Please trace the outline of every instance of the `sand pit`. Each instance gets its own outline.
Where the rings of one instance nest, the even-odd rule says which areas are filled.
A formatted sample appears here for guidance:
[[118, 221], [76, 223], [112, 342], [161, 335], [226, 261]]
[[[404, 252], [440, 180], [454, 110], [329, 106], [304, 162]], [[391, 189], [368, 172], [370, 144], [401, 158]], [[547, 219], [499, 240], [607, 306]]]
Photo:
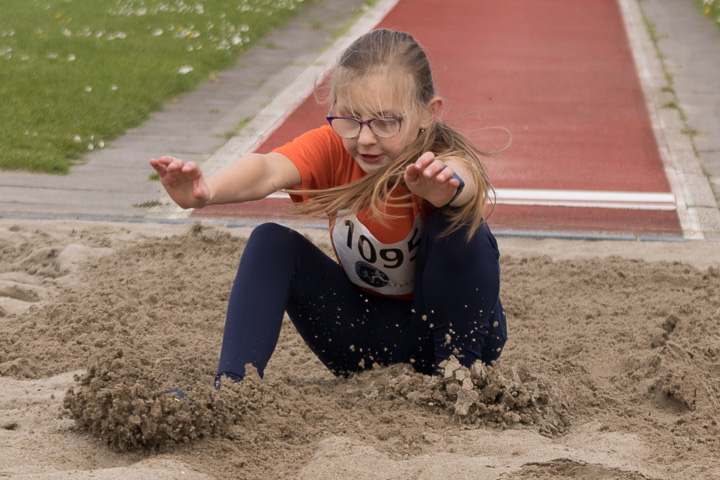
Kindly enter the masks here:
[[[218, 392], [211, 388], [221, 341], [226, 303], [248, 230], [210, 226], [0, 219], [0, 477], [18, 479], [144, 479], [148, 478], [219, 479], [360, 479], [465, 479], [633, 479], [720, 478], [720, 244], [700, 242], [598, 242], [501, 238], [502, 294], [508, 317], [510, 338], [502, 358], [491, 368], [464, 369], [451, 362], [442, 378], [421, 377], [406, 365], [378, 368], [347, 379], [336, 379], [316, 360], [289, 324], [285, 326], [264, 380], [252, 377]], [[160, 394], [172, 386], [186, 389], [193, 401]], [[318, 244], [329, 249], [326, 233], [307, 231]]]

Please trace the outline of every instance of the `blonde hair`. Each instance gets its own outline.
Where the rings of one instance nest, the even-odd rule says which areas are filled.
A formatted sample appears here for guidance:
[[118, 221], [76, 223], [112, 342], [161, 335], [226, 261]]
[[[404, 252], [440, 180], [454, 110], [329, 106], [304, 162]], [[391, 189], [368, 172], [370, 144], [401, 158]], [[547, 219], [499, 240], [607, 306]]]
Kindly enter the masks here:
[[[354, 214], [367, 207], [381, 221], [389, 216], [384, 211], [383, 205], [393, 190], [404, 182], [404, 174], [406, 167], [427, 151], [433, 152], [438, 159], [462, 164], [470, 172], [477, 187], [477, 193], [472, 200], [458, 208], [446, 209], [444, 213], [449, 216], [449, 226], [444, 234], [449, 234], [468, 225], [468, 240], [482, 224], [485, 211], [491, 203], [490, 195], [493, 190], [480, 157], [492, 155], [480, 149], [461, 133], [440, 120], [435, 120], [429, 127], [419, 133], [416, 139], [385, 168], [348, 184], [321, 190], [293, 190], [289, 193], [312, 196], [307, 201], [295, 205], [294, 210], [298, 213], [314, 216], [324, 215], [333, 216], [342, 209]], [[427, 111], [430, 101], [436, 97], [429, 61], [424, 51], [410, 34], [380, 28], [364, 35], [356, 40], [341, 56], [337, 65], [331, 73], [328, 100], [333, 103], [341, 93], [350, 91], [369, 75], [380, 73], [395, 81], [388, 84], [396, 96], [400, 96], [410, 115], [416, 115]]]

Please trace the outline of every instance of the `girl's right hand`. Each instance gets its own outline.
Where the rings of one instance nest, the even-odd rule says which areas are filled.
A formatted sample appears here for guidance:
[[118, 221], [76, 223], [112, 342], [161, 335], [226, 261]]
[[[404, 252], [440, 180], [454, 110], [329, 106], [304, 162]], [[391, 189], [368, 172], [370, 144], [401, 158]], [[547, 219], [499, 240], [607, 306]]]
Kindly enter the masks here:
[[211, 191], [204, 178], [200, 167], [194, 162], [184, 162], [183, 160], [169, 156], [164, 156], [157, 159], [152, 158], [149, 162], [158, 174], [162, 184], [172, 199], [182, 208], [202, 208], [209, 202], [211, 195]]

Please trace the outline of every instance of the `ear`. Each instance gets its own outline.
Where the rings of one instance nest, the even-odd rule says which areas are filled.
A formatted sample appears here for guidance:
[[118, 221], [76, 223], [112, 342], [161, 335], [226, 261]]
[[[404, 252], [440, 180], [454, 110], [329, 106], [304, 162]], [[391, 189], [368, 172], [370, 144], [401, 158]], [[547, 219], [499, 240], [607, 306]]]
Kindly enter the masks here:
[[425, 111], [427, 112], [420, 124], [420, 128], [425, 129], [429, 127], [434, 122], [439, 119], [444, 106], [444, 100], [438, 96], [434, 96], [428, 104], [428, 109]]

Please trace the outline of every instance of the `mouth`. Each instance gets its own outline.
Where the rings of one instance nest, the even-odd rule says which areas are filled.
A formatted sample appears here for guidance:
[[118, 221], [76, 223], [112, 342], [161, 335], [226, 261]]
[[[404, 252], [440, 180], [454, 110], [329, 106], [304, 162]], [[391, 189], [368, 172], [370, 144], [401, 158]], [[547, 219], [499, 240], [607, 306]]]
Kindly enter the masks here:
[[363, 162], [370, 163], [376, 163], [382, 159], [383, 155], [358, 154]]

